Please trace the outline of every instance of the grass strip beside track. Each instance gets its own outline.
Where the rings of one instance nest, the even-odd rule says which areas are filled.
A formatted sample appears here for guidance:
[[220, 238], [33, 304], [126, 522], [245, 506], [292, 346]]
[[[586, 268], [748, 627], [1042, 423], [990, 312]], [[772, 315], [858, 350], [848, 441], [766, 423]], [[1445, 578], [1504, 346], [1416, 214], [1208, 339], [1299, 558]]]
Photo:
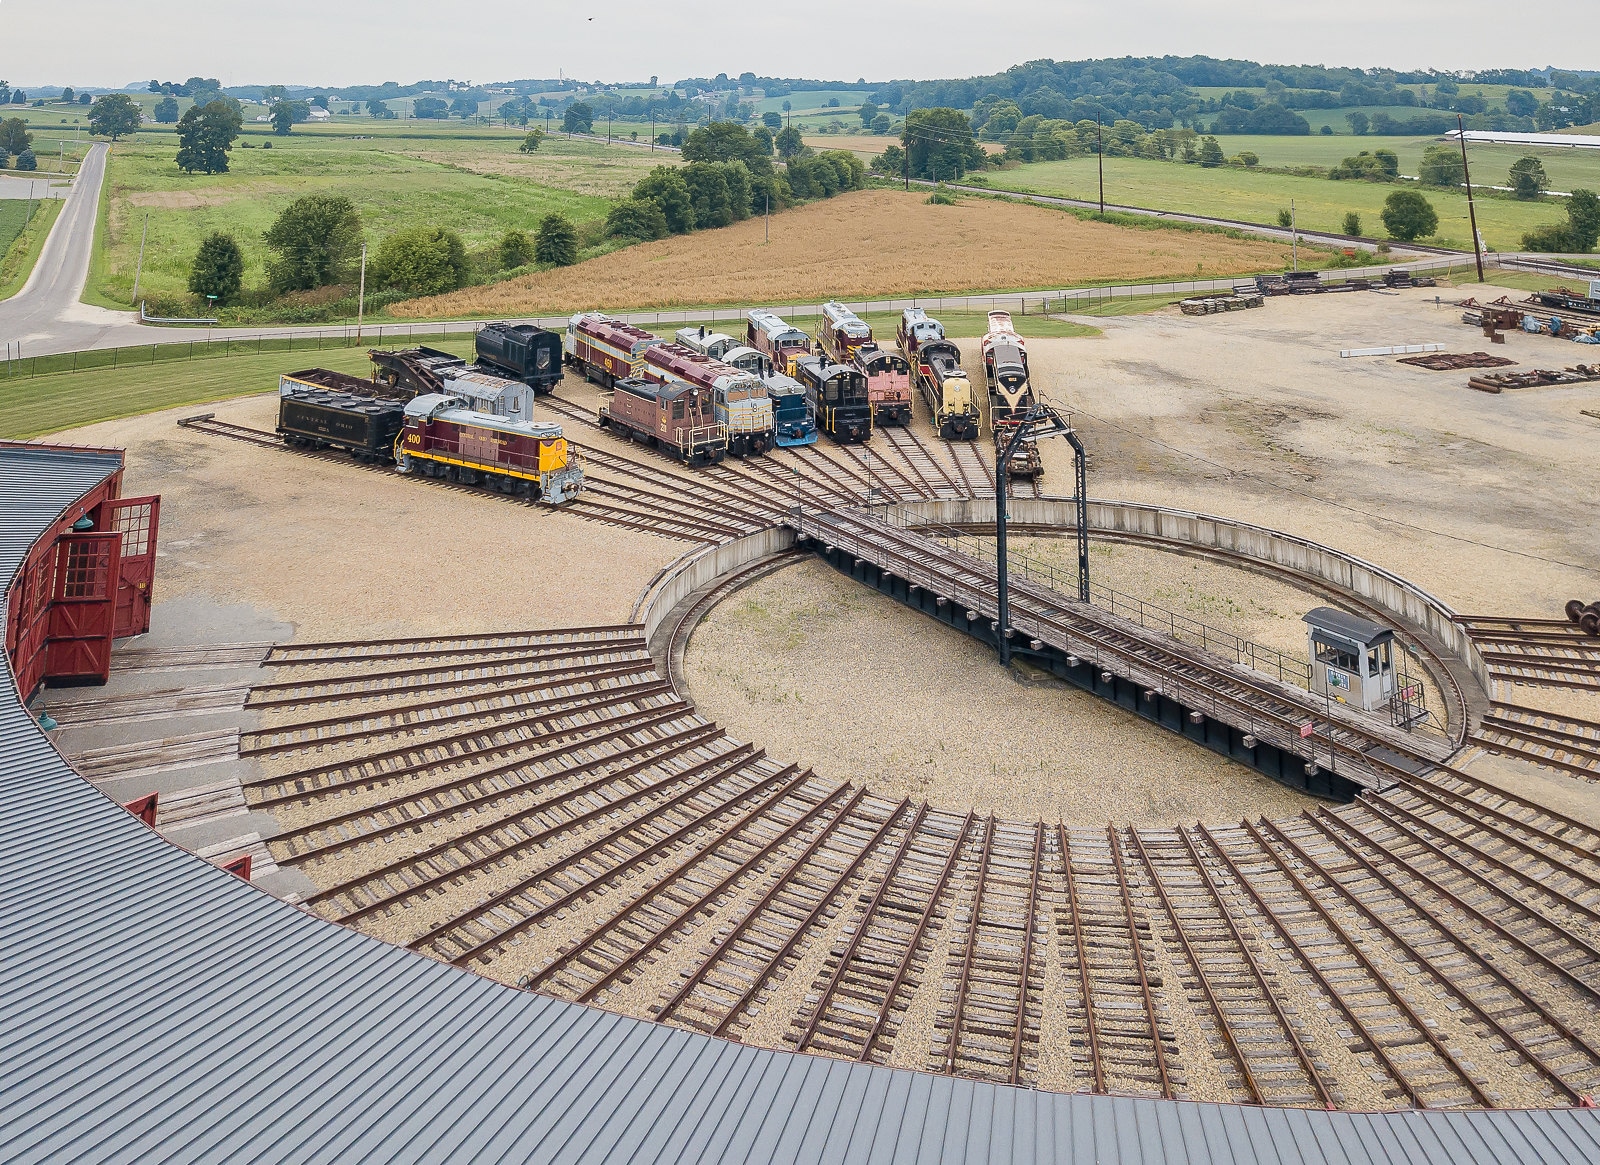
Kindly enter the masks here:
[[[160, 357], [161, 346], [150, 349], [159, 358], [78, 372], [62, 371], [30, 377], [0, 377], [0, 439], [28, 439], [90, 424], [177, 407], [275, 391], [280, 374], [309, 367], [323, 367], [363, 377], [371, 370], [366, 343], [309, 350], [303, 342], [292, 350], [303, 354], [301, 359], [288, 360], [289, 346], [274, 348], [269, 340], [263, 350], [191, 359], [181, 356]], [[410, 341], [464, 353], [461, 334], [450, 336], [417, 336]], [[84, 357], [101, 356], [101, 352], [77, 354]]]

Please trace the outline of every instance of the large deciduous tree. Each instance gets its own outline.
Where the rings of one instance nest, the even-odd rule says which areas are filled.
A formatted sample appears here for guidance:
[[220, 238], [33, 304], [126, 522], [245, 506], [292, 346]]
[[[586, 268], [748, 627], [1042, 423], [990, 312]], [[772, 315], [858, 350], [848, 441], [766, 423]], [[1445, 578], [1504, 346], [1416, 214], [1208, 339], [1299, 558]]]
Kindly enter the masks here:
[[1548, 188], [1548, 177], [1541, 161], [1536, 155], [1526, 155], [1511, 165], [1508, 177], [1508, 182], [1515, 197], [1524, 200], [1538, 199]]
[[1425, 148], [1419, 167], [1419, 179], [1424, 185], [1453, 188], [1465, 183], [1465, 164], [1458, 146], [1435, 144]]
[[272, 288], [278, 291], [305, 290], [340, 282], [350, 271], [359, 253], [362, 235], [361, 220], [352, 202], [346, 197], [320, 194], [300, 197], [284, 209], [263, 238], [274, 256], [267, 265]]
[[175, 124], [179, 118], [179, 105], [175, 98], [166, 96], [156, 103], [153, 110], [153, 120], [159, 124]]
[[30, 146], [34, 136], [27, 129], [26, 124], [19, 116], [0, 120], [0, 149], [10, 154], [19, 154]]
[[680, 234], [692, 231], [697, 225], [690, 193], [680, 170], [676, 167], [660, 166], [653, 170], [637, 183], [632, 194], [633, 198], [652, 202], [660, 209], [670, 232]]
[[1391, 237], [1403, 241], [1411, 241], [1433, 235], [1438, 230], [1438, 219], [1436, 211], [1422, 194], [1414, 190], [1403, 189], [1392, 192], [1385, 201], [1381, 217], [1385, 227]]
[[577, 262], [579, 249], [576, 230], [566, 217], [557, 213], [544, 215], [539, 224], [534, 244], [536, 261], [560, 266], [570, 266]]
[[202, 105], [192, 105], [179, 120], [177, 130], [179, 145], [176, 157], [177, 164], [182, 171], [211, 174], [228, 172], [230, 147], [241, 129], [242, 120], [234, 103], [220, 99]]
[[309, 117], [310, 108], [307, 102], [300, 100], [280, 99], [272, 105], [270, 114], [274, 133], [280, 136], [289, 135], [293, 125], [306, 121]]
[[968, 170], [981, 169], [986, 165], [987, 155], [974, 139], [971, 124], [964, 112], [951, 108], [913, 109], [907, 116], [901, 138], [902, 144], [908, 152], [911, 177], [941, 180], [957, 180]]
[[592, 132], [594, 113], [592, 108], [587, 102], [574, 102], [564, 111], [562, 127], [564, 132], [571, 134], [588, 134]]
[[459, 288], [468, 281], [470, 267], [464, 243], [456, 231], [436, 226], [416, 226], [396, 232], [383, 240], [374, 256], [373, 272], [380, 285], [415, 295], [434, 295]]

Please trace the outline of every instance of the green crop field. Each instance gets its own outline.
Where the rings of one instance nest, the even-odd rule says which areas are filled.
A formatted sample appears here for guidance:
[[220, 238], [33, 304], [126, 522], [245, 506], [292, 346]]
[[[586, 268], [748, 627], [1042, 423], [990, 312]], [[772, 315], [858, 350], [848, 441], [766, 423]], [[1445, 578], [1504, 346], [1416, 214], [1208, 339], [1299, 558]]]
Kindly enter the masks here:
[[0, 256], [5, 255], [21, 233], [29, 220], [30, 214], [38, 209], [41, 204], [23, 199], [0, 199]]
[[[789, 102], [791, 116], [822, 113], [837, 116], [841, 111], [853, 115], [872, 90], [864, 88], [849, 89], [807, 90], [781, 96], [757, 99], [753, 104], [757, 114], [768, 112], [784, 112], [784, 103]], [[836, 107], [829, 107], [828, 102], [836, 99], [840, 104]]]
[[15, 200], [0, 201], [0, 240], [6, 239], [6, 217], [11, 216], [16, 229], [7, 242], [0, 243], [0, 300], [16, 293], [24, 284], [35, 265], [50, 231], [61, 209], [61, 200], [34, 202], [32, 219], [25, 219], [28, 202]]
[[[1382, 237], [1381, 211], [1386, 197], [1397, 185], [1309, 178], [1231, 168], [1204, 169], [1198, 166], [1136, 159], [1107, 158], [1105, 165], [1106, 201], [1270, 224], [1294, 200], [1298, 224], [1308, 230], [1340, 232], [1344, 215], [1352, 210], [1360, 214], [1367, 237]], [[1090, 199], [1097, 197], [1096, 159], [1085, 158], [1030, 164], [983, 175], [985, 184], [993, 189]], [[1490, 247], [1500, 250], [1517, 250], [1523, 233], [1545, 223], [1564, 220], [1564, 209], [1558, 199], [1524, 203], [1504, 196], [1480, 196], [1477, 207], [1478, 226]], [[1466, 199], [1462, 192], [1422, 188], [1440, 217], [1438, 243], [1465, 249], [1471, 248]], [[1474, 180], [1483, 182], [1487, 176], [1480, 170]]]
[[[1402, 174], [1417, 175], [1425, 148], [1442, 143], [1437, 136], [1395, 136], [1331, 137], [1315, 134], [1308, 136], [1224, 135], [1217, 138], [1226, 155], [1231, 157], [1245, 150], [1258, 154], [1261, 166], [1286, 167], [1310, 165], [1330, 167], [1362, 150], [1391, 149], [1399, 156]], [[1486, 185], [1505, 184], [1511, 163], [1529, 153], [1541, 158], [1551, 181], [1551, 189], [1568, 190], [1575, 188], [1600, 189], [1600, 148], [1525, 147], [1469, 144], [1469, 158], [1474, 182]]]
[[579, 223], [603, 218], [613, 197], [633, 183], [638, 160], [631, 148], [549, 140], [533, 158], [517, 152], [522, 133], [481, 129], [462, 135], [462, 125], [433, 124], [384, 122], [382, 132], [353, 138], [348, 127], [300, 127], [286, 137], [247, 136], [234, 146], [227, 175], [185, 175], [176, 168], [171, 136], [144, 135], [113, 148], [108, 173], [106, 218], [87, 297], [108, 306], [126, 307], [130, 301], [141, 236], [148, 215], [149, 228], [140, 293], [182, 295], [200, 238], [215, 229], [233, 234], [246, 254], [245, 287], [261, 286], [266, 279], [264, 234], [279, 211], [296, 198], [313, 192], [346, 196], [356, 204], [371, 245], [399, 228], [422, 224], [447, 225], [460, 233], [470, 250], [490, 247], [510, 228], [533, 229], [543, 214], [560, 211]]

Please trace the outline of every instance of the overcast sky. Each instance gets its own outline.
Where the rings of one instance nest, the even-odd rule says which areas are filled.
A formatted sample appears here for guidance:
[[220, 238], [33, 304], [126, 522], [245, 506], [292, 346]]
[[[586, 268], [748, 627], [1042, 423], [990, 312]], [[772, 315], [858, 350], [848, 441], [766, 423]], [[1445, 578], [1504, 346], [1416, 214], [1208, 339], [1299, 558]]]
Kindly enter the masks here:
[[1495, 0], [1346, 0], [1341, 4], [1202, 3], [1197, 0], [1007, 0], [908, 0], [666, 4], [636, 0], [579, 1], [565, 5], [487, 0], [458, 5], [445, 0], [291, 0], [245, 3], [234, 0], [0, 0], [1, 73], [14, 85], [120, 86], [140, 79], [217, 76], [226, 84], [278, 83], [335, 86], [449, 77], [480, 82], [565, 75], [585, 80], [624, 81], [740, 73], [852, 80], [967, 76], [997, 71], [1029, 59], [1201, 54], [1283, 63], [1463, 69], [1494, 67], [1596, 68], [1595, 0], [1547, 0], [1527, 9]]

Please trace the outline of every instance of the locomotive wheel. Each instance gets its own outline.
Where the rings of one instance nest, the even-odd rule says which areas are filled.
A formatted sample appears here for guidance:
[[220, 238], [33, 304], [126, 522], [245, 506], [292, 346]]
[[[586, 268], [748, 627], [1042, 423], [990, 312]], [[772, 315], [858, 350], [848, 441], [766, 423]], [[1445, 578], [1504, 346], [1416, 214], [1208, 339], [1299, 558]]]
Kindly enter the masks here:
[[1569, 599], [1566, 603], [1564, 608], [1566, 617], [1570, 622], [1576, 623], [1579, 622], [1585, 609], [1585, 605], [1581, 600], [1575, 599]]
[[1592, 610], [1586, 610], [1578, 623], [1580, 628], [1585, 634], [1592, 636], [1600, 636], [1600, 612]]

